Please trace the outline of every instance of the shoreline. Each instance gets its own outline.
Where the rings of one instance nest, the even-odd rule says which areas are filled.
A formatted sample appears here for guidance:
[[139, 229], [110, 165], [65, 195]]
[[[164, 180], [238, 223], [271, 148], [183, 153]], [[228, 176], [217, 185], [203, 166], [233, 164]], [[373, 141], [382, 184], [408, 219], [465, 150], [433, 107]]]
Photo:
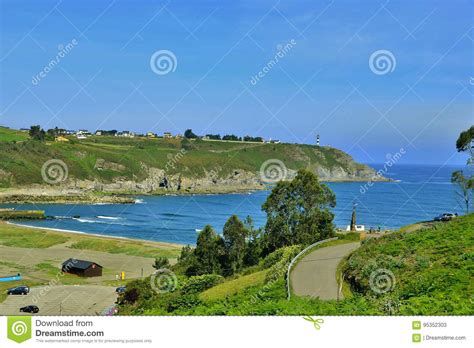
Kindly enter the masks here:
[[[57, 190], [49, 191], [43, 188], [36, 192], [35, 189], [23, 188], [14, 188], [0, 189], [0, 204], [88, 204], [98, 205], [117, 204], [140, 204], [140, 196], [154, 197], [167, 196], [217, 195], [234, 194], [248, 194], [261, 191], [271, 190], [271, 185], [264, 185], [257, 187], [246, 187], [238, 188], [234, 187], [228, 188], [223, 187], [191, 191], [163, 190], [151, 192], [142, 192], [120, 191], [112, 192], [70, 191], [58, 192]], [[386, 178], [375, 180], [369, 178], [345, 179], [328, 178], [319, 180], [323, 183], [362, 183], [370, 181], [374, 183], [391, 183], [397, 180]]]
[[174, 247], [181, 248], [185, 246], [185, 244], [174, 243], [170, 242], [161, 241], [157, 241], [135, 238], [116, 236], [101, 235], [101, 234], [85, 232], [73, 230], [60, 229], [54, 228], [33, 226], [7, 221], [4, 222], [0, 222], [9, 225], [21, 227], [36, 230], [40, 230], [57, 233], [64, 234], [70, 234], [94, 238], [112, 239], [113, 240], [123, 241], [136, 242], [150, 244], [157, 247]]

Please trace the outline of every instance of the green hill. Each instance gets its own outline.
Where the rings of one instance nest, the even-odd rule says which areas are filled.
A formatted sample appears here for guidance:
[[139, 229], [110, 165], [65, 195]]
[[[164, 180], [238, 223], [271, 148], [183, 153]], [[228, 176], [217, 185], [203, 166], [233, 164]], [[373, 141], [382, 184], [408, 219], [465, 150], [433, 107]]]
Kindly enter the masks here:
[[[370, 238], [340, 266], [353, 291], [340, 301], [328, 301], [292, 296], [291, 301], [287, 300], [285, 275], [288, 263], [302, 248], [298, 246], [282, 248], [269, 255], [257, 265], [246, 270], [241, 274], [213, 284], [208, 280], [196, 278], [193, 283], [201, 282], [202, 287], [195, 287], [193, 293], [183, 291], [181, 286], [193, 278], [179, 277], [178, 287], [176, 291], [164, 294], [157, 294], [150, 287], [150, 279], [138, 280], [127, 285], [127, 293], [121, 299], [120, 314], [175, 315], [383, 315], [474, 315], [474, 309], [474, 213], [447, 223], [438, 223], [431, 227], [411, 232], [397, 232], [378, 238]], [[393, 274], [392, 282], [386, 283], [377, 279], [371, 281], [375, 287], [370, 286], [372, 275], [379, 275], [381, 270], [386, 274]], [[339, 242], [352, 242], [350, 235]]]
[[66, 180], [55, 186], [63, 188], [72, 187], [90, 191], [125, 193], [158, 193], [165, 190], [199, 192], [235, 191], [240, 190], [262, 188], [260, 170], [266, 161], [280, 160], [274, 173], [285, 172], [289, 178], [301, 167], [313, 169], [324, 180], [369, 181], [375, 174], [374, 170], [365, 165], [354, 162], [350, 156], [339, 150], [329, 147], [318, 147], [309, 145], [214, 141], [136, 137], [132, 138], [105, 136], [93, 136], [80, 140], [70, 136], [67, 142], [43, 142], [28, 140], [26, 133], [1, 128], [0, 137], [0, 187], [7, 188], [27, 187], [33, 184], [44, 184], [41, 170], [44, 163], [52, 159], [62, 160], [67, 167], [68, 175]]

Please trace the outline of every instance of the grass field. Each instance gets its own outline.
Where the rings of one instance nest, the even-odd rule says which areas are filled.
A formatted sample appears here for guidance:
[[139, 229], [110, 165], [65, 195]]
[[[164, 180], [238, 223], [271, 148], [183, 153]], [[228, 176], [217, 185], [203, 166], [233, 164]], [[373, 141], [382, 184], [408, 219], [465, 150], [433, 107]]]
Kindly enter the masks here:
[[66, 235], [58, 233], [46, 231], [47, 230], [38, 230], [7, 224], [0, 221], [0, 244], [6, 246], [28, 248], [47, 248], [59, 244], [64, 243], [70, 239], [70, 237]]
[[176, 258], [179, 253], [179, 249], [175, 247], [162, 247], [158, 248], [153, 246], [148, 245], [145, 243], [130, 241], [104, 240], [93, 238], [86, 238], [74, 242], [70, 247], [74, 249], [80, 249], [100, 251], [115, 254], [122, 254], [147, 257], [152, 257], [154, 258], [159, 257]]
[[3, 142], [18, 142], [27, 140], [29, 137], [27, 132], [25, 132], [8, 128], [0, 126], [0, 141]]
[[0, 222], [0, 245], [25, 248], [47, 248], [68, 242], [68, 247], [72, 249], [100, 251], [115, 254], [122, 254], [134, 256], [153, 257], [158, 257], [162, 256], [170, 258], [176, 258], [179, 254], [181, 246], [167, 243], [157, 243], [144, 241], [124, 240], [102, 237], [89, 236], [84, 234], [61, 232], [24, 227]]

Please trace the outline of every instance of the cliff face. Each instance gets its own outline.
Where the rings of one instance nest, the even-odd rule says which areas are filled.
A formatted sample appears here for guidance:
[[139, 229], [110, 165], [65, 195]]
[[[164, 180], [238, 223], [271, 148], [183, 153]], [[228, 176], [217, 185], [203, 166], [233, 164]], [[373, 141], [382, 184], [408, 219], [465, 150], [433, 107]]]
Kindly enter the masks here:
[[384, 181], [386, 178], [378, 177], [373, 169], [365, 165], [357, 163], [347, 154], [334, 148], [294, 144], [270, 144], [256, 143], [167, 139], [117, 139], [113, 137], [93, 137], [79, 142], [72, 139], [70, 143], [44, 143], [29, 141], [21, 143], [0, 143], [0, 161], [3, 165], [0, 171], [0, 188], [19, 189], [27, 188], [32, 192], [41, 192], [45, 195], [57, 195], [78, 194], [90, 192], [148, 194], [177, 193], [216, 193], [235, 192], [261, 189], [279, 180], [291, 180], [299, 168], [307, 168], [317, 174], [322, 181]]

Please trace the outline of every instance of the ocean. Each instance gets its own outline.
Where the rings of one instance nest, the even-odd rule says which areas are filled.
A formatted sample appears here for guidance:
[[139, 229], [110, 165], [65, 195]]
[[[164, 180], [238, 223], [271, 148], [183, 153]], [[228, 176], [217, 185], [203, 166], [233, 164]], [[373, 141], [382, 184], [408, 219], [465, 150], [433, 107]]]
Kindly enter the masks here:
[[[261, 207], [270, 191], [259, 191], [247, 193], [212, 195], [197, 195], [137, 196], [138, 204], [126, 205], [105, 204], [101, 205], [83, 204], [78, 205], [56, 204], [47, 204], [1, 205], [5, 207], [15, 207], [19, 209], [44, 209], [47, 215], [57, 217], [53, 220], [35, 221], [22, 221], [21, 224], [96, 234], [193, 245], [200, 230], [207, 224], [212, 225], [219, 233], [230, 215], [235, 214], [242, 218], [251, 216], [256, 227], [265, 225], [265, 214], [261, 211]], [[463, 214], [464, 209], [456, 197], [454, 187], [450, 182], [451, 172], [463, 168], [450, 166], [404, 165], [397, 164], [388, 169], [384, 175], [393, 179], [393, 182], [369, 183], [330, 183], [326, 184], [336, 193], [337, 205], [334, 210], [336, 227], [345, 228], [350, 222], [353, 204], [356, 203], [357, 223], [369, 228], [393, 229], [419, 221], [429, 220], [444, 212]], [[371, 164], [376, 170], [382, 169], [382, 165]]]

